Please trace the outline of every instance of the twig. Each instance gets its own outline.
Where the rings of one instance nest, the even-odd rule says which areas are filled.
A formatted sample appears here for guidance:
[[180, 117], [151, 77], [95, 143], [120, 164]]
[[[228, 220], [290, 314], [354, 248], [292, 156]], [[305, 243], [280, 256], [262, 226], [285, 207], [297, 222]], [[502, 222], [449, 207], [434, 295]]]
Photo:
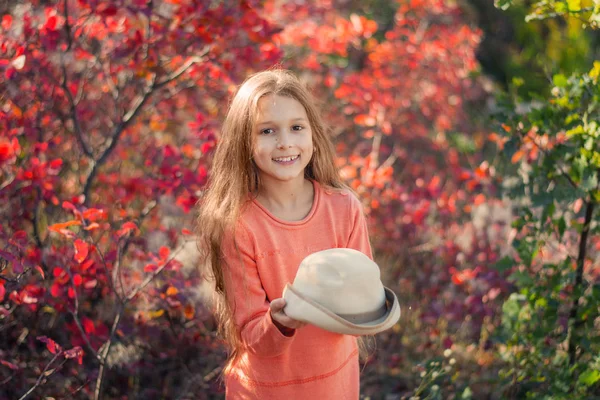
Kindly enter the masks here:
[[99, 400], [101, 397], [101, 392], [105, 370], [107, 366], [106, 359], [111, 348], [115, 333], [125, 308], [123, 305], [120, 305], [116, 314], [111, 330], [108, 340], [104, 344], [101, 349], [100, 357], [102, 361], [99, 370], [94, 393], [94, 400]]
[[188, 241], [184, 241], [167, 261], [150, 275], [142, 282], [142, 284], [132, 291], [125, 299], [127, 301], [131, 301], [140, 292], [145, 289], [145, 287], [155, 279], [170, 263], [183, 248]]
[[[557, 164], [559, 171], [563, 177], [567, 179], [570, 184], [577, 190], [578, 186], [567, 173], [563, 170], [561, 165]], [[530, 138], [532, 142], [539, 150], [543, 152], [546, 157], [550, 156], [546, 149], [542, 148], [536, 141], [535, 138]], [[519, 129], [519, 133], [524, 137], [523, 132]]]
[[[57, 358], [63, 354], [63, 350], [57, 352], [50, 362], [47, 364], [42, 372], [39, 376], [34, 386], [29, 389], [25, 394], [18, 399], [23, 400], [27, 398], [34, 390], [41, 386], [43, 378], [45, 377], [47, 372], [49, 368], [54, 362]], [[66, 362], [66, 358], [61, 364], [50, 373], [46, 376], [50, 376], [55, 372]]]
[[75, 285], [73, 275], [70, 267], [66, 269], [68, 274], [69, 274], [71, 286], [74, 293], [75, 309], [70, 311], [71, 314], [85, 342], [88, 349], [99, 362], [102, 363], [102, 360], [100, 360], [97, 353], [92, 346], [86, 333], [82, 326], [81, 322], [79, 318], [79, 302], [77, 290]]

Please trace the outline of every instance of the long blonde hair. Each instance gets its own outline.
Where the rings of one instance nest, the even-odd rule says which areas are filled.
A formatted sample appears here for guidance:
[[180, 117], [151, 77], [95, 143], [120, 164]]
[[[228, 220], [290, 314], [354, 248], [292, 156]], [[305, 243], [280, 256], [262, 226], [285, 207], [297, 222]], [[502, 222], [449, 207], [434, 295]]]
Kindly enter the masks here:
[[253, 133], [259, 98], [272, 94], [293, 98], [304, 106], [311, 126], [314, 151], [313, 156], [305, 170], [305, 176], [331, 188], [346, 188], [335, 165], [335, 154], [328, 130], [321, 116], [316, 102], [310, 93], [294, 74], [286, 70], [274, 69], [252, 74], [239, 88], [233, 99], [223, 124], [214, 156], [207, 189], [199, 203], [199, 214], [197, 222], [197, 230], [200, 240], [200, 248], [205, 264], [210, 265], [211, 273], [218, 296], [215, 312], [219, 327], [219, 333], [230, 347], [230, 361], [234, 359], [241, 347], [240, 334], [235, 325], [223, 275], [221, 245], [225, 232], [235, 229], [235, 223], [248, 196], [255, 196], [260, 185], [258, 170], [252, 158], [254, 142]]

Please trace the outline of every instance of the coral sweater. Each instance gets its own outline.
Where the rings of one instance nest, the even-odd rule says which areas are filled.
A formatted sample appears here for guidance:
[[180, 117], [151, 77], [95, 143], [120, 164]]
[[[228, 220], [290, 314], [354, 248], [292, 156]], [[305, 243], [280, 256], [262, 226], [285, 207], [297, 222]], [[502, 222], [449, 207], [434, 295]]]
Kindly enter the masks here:
[[360, 201], [347, 190], [340, 191], [324, 187], [313, 181], [314, 189], [313, 205], [308, 215], [300, 221], [285, 221], [274, 216], [256, 201], [250, 201], [242, 213], [235, 234], [236, 247], [231, 239], [224, 239], [223, 246], [225, 283], [234, 312], [234, 318], [245, 348], [238, 359], [225, 374], [226, 399], [286, 399], [348, 399], [355, 400], [359, 398], [359, 370], [356, 337], [329, 332], [312, 325], [295, 330], [291, 336], [284, 336], [272, 321], [269, 310], [269, 301], [281, 297], [285, 284], [293, 281], [300, 263], [310, 253], [332, 248], [354, 248], [372, 257], [366, 224]]

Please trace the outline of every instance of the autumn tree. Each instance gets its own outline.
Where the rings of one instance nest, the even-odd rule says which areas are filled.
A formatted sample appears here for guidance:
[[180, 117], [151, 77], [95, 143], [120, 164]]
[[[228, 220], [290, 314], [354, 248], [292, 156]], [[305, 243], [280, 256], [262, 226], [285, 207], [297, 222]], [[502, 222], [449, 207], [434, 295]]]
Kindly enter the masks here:
[[[0, 55], [2, 109], [0, 113], [0, 220], [0, 300], [3, 304], [0, 356], [3, 380], [0, 392], [10, 398], [40, 397], [45, 392], [60, 397], [118, 397], [126, 391], [148, 399], [165, 390], [183, 396], [189, 391], [209, 388], [210, 378], [202, 379], [218, 366], [221, 358], [210, 327], [202, 327], [209, 313], [197, 300], [199, 283], [193, 258], [184, 265], [181, 250], [191, 240], [192, 210], [207, 179], [211, 151], [215, 144], [218, 122], [232, 89], [250, 70], [268, 67], [277, 61], [281, 52], [268, 41], [276, 29], [255, 12], [255, 2], [153, 1], [64, 1], [23, 1], [7, 6], [1, 18]], [[148, 384], [159, 375], [162, 384]]]

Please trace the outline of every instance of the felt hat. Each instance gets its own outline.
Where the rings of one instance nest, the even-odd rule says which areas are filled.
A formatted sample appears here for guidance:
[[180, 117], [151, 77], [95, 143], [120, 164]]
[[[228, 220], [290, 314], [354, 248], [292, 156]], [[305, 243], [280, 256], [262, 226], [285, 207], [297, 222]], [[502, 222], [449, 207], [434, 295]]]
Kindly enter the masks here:
[[287, 284], [283, 292], [283, 297], [286, 301], [284, 312], [291, 318], [309, 323], [329, 331], [357, 336], [374, 334], [390, 328], [400, 319], [400, 308], [396, 295], [389, 289], [383, 286], [380, 280], [380, 271], [378, 265], [367, 256], [357, 250], [344, 248], [335, 248], [314, 253], [308, 256], [301, 262], [293, 284]]

